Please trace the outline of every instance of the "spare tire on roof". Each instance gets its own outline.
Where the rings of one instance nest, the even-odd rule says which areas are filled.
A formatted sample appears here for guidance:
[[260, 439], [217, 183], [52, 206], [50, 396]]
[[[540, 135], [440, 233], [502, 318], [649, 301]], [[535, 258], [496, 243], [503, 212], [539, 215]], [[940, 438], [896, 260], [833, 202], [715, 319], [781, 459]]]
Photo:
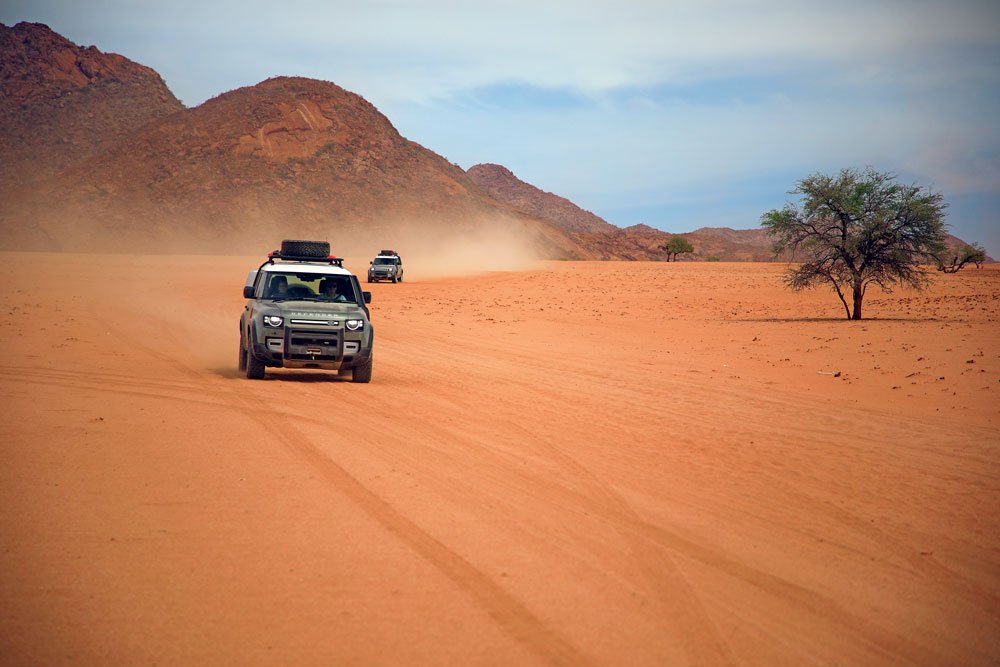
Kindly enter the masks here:
[[283, 240], [281, 246], [281, 255], [288, 256], [326, 258], [330, 255], [330, 242], [322, 241], [292, 240]]

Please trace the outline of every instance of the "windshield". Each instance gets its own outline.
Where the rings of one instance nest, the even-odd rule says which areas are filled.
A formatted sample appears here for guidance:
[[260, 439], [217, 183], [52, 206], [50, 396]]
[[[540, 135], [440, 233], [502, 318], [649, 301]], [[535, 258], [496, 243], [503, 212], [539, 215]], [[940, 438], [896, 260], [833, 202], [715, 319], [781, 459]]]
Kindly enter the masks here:
[[262, 298], [278, 301], [297, 300], [345, 303], [357, 303], [353, 287], [349, 276], [296, 272], [274, 272], [265, 272], [263, 283]]
[[395, 265], [399, 262], [398, 258], [382, 257], [376, 257], [373, 262], [376, 265]]

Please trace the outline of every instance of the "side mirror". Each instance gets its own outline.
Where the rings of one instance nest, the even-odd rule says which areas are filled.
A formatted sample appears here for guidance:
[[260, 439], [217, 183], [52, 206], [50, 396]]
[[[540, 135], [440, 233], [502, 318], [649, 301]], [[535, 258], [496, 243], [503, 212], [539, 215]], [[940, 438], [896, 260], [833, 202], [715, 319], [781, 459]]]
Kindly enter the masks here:
[[371, 261], [369, 263], [370, 265], [374, 265], [372, 264], [375, 262]]
[[367, 304], [371, 303], [372, 293], [369, 291], [364, 291], [362, 292], [363, 296], [363, 299], [365, 304]]
[[247, 286], [244, 286], [243, 291], [243, 297], [247, 299], [254, 298], [254, 288], [251, 284]]

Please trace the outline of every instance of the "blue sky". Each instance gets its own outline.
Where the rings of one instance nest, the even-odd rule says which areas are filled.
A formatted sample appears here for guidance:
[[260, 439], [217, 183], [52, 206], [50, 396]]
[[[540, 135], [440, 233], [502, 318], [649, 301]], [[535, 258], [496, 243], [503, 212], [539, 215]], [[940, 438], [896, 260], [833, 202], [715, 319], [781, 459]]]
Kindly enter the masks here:
[[957, 236], [984, 244], [995, 258], [1000, 252], [1000, 2], [854, 1], [684, 2], [624, 0], [612, 2], [512, 0], [506, 2], [363, 0], [316, 2], [193, 2], [5, 0], [0, 6], [0, 22], [42, 21], [74, 42], [121, 54], [156, 69], [182, 102], [192, 107], [215, 95], [277, 75], [299, 75], [332, 81], [365, 97], [386, 114], [402, 134], [466, 168], [481, 161], [502, 163], [531, 184], [566, 197], [620, 227], [641, 222], [672, 232], [689, 231], [702, 226], [756, 227], [762, 212], [783, 206], [795, 182], [808, 174], [869, 165], [941, 192], [950, 206], [948, 221]]

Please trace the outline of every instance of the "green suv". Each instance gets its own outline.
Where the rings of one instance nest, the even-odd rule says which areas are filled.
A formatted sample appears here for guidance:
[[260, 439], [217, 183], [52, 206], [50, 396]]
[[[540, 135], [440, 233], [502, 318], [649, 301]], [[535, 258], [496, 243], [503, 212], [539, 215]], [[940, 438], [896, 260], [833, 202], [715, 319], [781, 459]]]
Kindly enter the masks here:
[[351, 374], [353, 382], [370, 383], [373, 363], [373, 334], [368, 306], [372, 293], [361, 290], [359, 279], [343, 267], [343, 260], [330, 255], [328, 242], [284, 240], [280, 249], [269, 253], [268, 259], [255, 270], [250, 271], [242, 293], [247, 302], [240, 321], [239, 369], [250, 379], [264, 379], [266, 367], [331, 370]]

